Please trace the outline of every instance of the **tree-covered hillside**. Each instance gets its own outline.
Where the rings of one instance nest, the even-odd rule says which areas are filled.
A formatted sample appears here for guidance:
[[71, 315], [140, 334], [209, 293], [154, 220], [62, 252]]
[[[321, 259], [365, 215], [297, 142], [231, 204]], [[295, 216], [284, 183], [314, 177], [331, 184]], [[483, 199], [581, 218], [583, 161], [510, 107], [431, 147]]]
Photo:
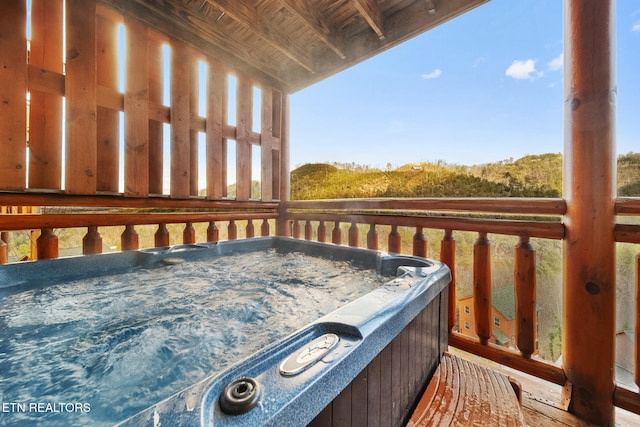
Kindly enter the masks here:
[[[492, 163], [470, 166], [453, 165], [442, 162], [410, 164], [391, 170], [383, 170], [352, 164], [306, 164], [291, 172], [291, 199], [298, 200], [340, 198], [393, 197], [562, 197], [562, 155], [557, 152], [539, 155], [529, 155], [516, 160], [510, 159]], [[640, 153], [629, 153], [618, 157], [618, 183], [620, 196], [640, 196]]]

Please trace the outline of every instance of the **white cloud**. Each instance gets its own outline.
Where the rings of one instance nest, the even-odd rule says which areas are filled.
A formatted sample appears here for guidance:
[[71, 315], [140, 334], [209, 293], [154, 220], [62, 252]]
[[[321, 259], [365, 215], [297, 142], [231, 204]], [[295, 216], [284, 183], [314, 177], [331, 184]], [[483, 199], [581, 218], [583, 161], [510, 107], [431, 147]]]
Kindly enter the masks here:
[[440, 77], [442, 73], [440, 69], [438, 69], [440, 68], [436, 69], [432, 72], [427, 74], [423, 74], [420, 76], [424, 79], [434, 79]]
[[517, 80], [527, 80], [525, 79], [533, 80], [541, 77], [545, 73], [536, 70], [535, 65], [536, 61], [532, 59], [525, 60], [527, 61], [518, 60], [514, 61], [507, 69], [504, 74]]
[[632, 31], [636, 32], [640, 32], [640, 21], [639, 21], [635, 23], [632, 28]]
[[472, 65], [472, 68], [478, 68], [480, 64], [486, 61], [486, 58], [484, 57], [480, 57], [476, 59]]
[[564, 57], [562, 52], [560, 55], [552, 60], [547, 64], [550, 70], [553, 71], [557, 71], [563, 69]]

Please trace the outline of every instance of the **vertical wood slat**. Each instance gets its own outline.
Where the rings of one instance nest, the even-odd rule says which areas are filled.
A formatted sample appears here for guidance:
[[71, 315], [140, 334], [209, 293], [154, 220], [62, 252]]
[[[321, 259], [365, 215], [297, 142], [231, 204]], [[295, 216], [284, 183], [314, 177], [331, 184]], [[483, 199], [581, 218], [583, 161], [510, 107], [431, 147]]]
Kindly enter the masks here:
[[305, 240], [312, 240], [313, 232], [313, 231], [310, 219], [309, 221], [308, 219], [305, 224]]
[[156, 232], [154, 235], [154, 241], [155, 247], [162, 247], [170, 245], [170, 235], [165, 223], [160, 223]]
[[[190, 177], [189, 181], [190, 195], [193, 196], [198, 196], [199, 188], [198, 158], [199, 154], [198, 152], [199, 132], [196, 130], [190, 129], [190, 150], [189, 165]], [[194, 60], [192, 64], [190, 84], [190, 93], [189, 97], [190, 101], [190, 125], [194, 120], [199, 118], [199, 69], [197, 61]]]
[[[152, 142], [152, 132], [154, 140], [160, 138], [159, 146], [162, 147], [161, 134], [162, 125], [156, 122], [149, 122], [150, 78], [151, 67], [149, 61], [149, 54], [158, 54], [158, 50], [150, 53], [147, 27], [136, 18], [125, 16], [127, 54], [125, 67], [126, 73], [124, 104], [125, 121], [124, 190], [126, 196], [143, 197], [148, 196], [150, 189], [150, 145], [155, 142], [157, 148], [157, 141]], [[161, 190], [154, 187], [154, 191]]]
[[326, 227], [324, 221], [320, 221], [318, 226], [317, 233], [317, 238], [318, 242], [326, 242]]
[[[29, 142], [29, 173], [28, 184], [30, 188], [59, 190], [61, 185], [62, 159], [62, 96], [41, 92], [30, 89]], [[31, 47], [29, 60], [30, 64], [50, 71], [62, 74], [63, 70], [62, 58], [63, 50], [63, 0], [32, 0], [31, 15]]]
[[4, 264], [8, 263], [8, 246], [5, 240], [6, 236], [5, 238], [6, 233], [2, 232], [4, 233], [0, 233], [0, 264]]
[[415, 233], [413, 237], [413, 255], [425, 258], [427, 257], [427, 239], [423, 232], [423, 227], [418, 226]]
[[228, 226], [228, 240], [236, 240], [237, 238], [237, 225], [236, 225], [234, 220], [230, 220]]
[[87, 255], [98, 254], [102, 253], [102, 244], [103, 240], [98, 230], [98, 226], [89, 226], [87, 234], [83, 238], [83, 255]]
[[282, 93], [274, 88], [271, 92], [272, 106], [272, 118], [271, 122], [272, 126], [272, 148], [271, 152], [272, 164], [272, 200], [277, 200], [281, 199], [281, 181], [280, 176], [281, 166], [281, 140], [279, 140], [280, 144], [276, 144], [274, 138], [281, 138], [282, 133], [281, 131], [283, 118], [282, 101]]
[[172, 39], [171, 46], [171, 103], [170, 110], [171, 139], [170, 192], [173, 198], [188, 198], [190, 194], [190, 165], [191, 153], [190, 130], [190, 102], [191, 82], [193, 67], [193, 62], [186, 45]]
[[273, 91], [268, 88], [263, 88], [261, 98], [261, 134], [260, 138], [261, 150], [261, 197], [262, 201], [273, 201], [273, 186], [274, 182], [273, 175], [273, 139], [272, 135], [273, 129]]
[[247, 222], [247, 224], [245, 234], [247, 238], [250, 238], [255, 236], [255, 228], [251, 219], [250, 218]]
[[225, 112], [227, 108], [226, 97], [226, 76], [223, 69], [217, 62], [209, 61], [207, 79], [206, 149], [207, 165], [207, 197], [210, 199], [221, 199], [223, 196], [223, 185], [226, 175], [226, 160], [224, 155], [223, 148], [225, 143], [223, 137], [223, 124], [227, 116]]
[[515, 249], [515, 261], [514, 282], [516, 302], [516, 327], [517, 345], [524, 358], [530, 358], [535, 351], [535, 333], [537, 320], [536, 313], [536, 272], [535, 251], [527, 236], [521, 236], [518, 244]]
[[482, 344], [486, 345], [492, 334], [491, 327], [491, 310], [492, 306], [491, 295], [491, 276], [490, 253], [490, 243], [486, 232], [480, 232], [477, 240], [474, 245], [474, 257], [473, 272], [474, 282], [473, 286], [474, 290], [474, 311], [476, 327], [476, 332]]
[[401, 237], [398, 231], [397, 225], [391, 225], [391, 231], [388, 237], [388, 251], [394, 253], [401, 253]]
[[96, 0], [66, 0], [66, 74], [65, 85], [66, 107], [66, 156], [65, 191], [71, 194], [95, 194], [96, 190], [97, 163], [96, 78]]
[[[279, 165], [276, 171], [273, 172], [279, 176], [279, 197], [282, 202], [288, 202], [290, 197], [290, 169], [289, 160], [290, 156], [289, 143], [289, 125], [290, 115], [289, 106], [290, 100], [288, 94], [282, 94], [281, 101], [281, 127], [280, 148]], [[286, 236], [288, 232], [286, 224], [288, 221], [286, 217], [286, 212], [282, 212], [276, 222], [276, 235]]]
[[339, 221], [335, 221], [333, 230], [332, 231], [332, 243], [339, 245], [342, 243], [342, 232]]
[[121, 235], [121, 251], [138, 250], [139, 248], [139, 236], [135, 229], [134, 225], [126, 225], [125, 229]]
[[293, 221], [292, 236], [294, 238], [300, 238], [301, 229], [300, 228], [300, 222], [299, 220], [295, 220]]
[[349, 229], [348, 242], [349, 246], [354, 247], [358, 247], [359, 245], [359, 231], [356, 223], [352, 222], [350, 227]]
[[[150, 117], [148, 128], [148, 154], [149, 158], [148, 171], [148, 192], [151, 194], [162, 194], [163, 190], [163, 123], [159, 120]], [[163, 98], [163, 73], [162, 46], [160, 41], [156, 36], [152, 37], [149, 33], [148, 42], [148, 70], [149, 102], [155, 103], [161, 105]], [[139, 30], [137, 25], [133, 25], [129, 31], [135, 31], [136, 35], [132, 33], [130, 37], [138, 37]], [[133, 81], [131, 87], [127, 82], [127, 86], [134, 90]], [[128, 181], [125, 175], [125, 189]], [[125, 120], [125, 127], [128, 127], [127, 120]], [[141, 118], [134, 116], [136, 121]], [[126, 169], [131, 166], [127, 163]], [[135, 73], [133, 77], [137, 81]], [[131, 44], [135, 43], [132, 39]]]
[[251, 196], [251, 177], [252, 151], [249, 139], [252, 123], [252, 88], [250, 82], [247, 78], [241, 76], [238, 78], [237, 95], [236, 150], [236, 199], [243, 201], [249, 200]]
[[191, 222], [187, 222], [183, 231], [183, 244], [192, 244], [196, 243], [196, 233], [192, 223]]
[[[270, 235], [270, 227], [269, 223], [267, 219], [263, 219], [263, 221], [261, 227], [261, 235], [264, 237], [266, 237]], [[299, 238], [299, 234], [298, 232], [298, 236]]]
[[[96, 111], [97, 117], [96, 129], [97, 133], [97, 146], [96, 150], [97, 160], [97, 168], [96, 187], [98, 191], [118, 192], [119, 175], [119, 112], [105, 107], [98, 106]], [[102, 15], [96, 15], [96, 68], [97, 84], [113, 90], [118, 90], [118, 58], [117, 23]]]
[[378, 234], [374, 224], [371, 224], [369, 230], [367, 234], [367, 248], [369, 249], [378, 250]]
[[25, 1], [10, 0], [2, 2], [0, 9], [0, 100], [0, 148], [2, 152], [0, 159], [0, 189], [7, 190], [23, 190], [26, 186], [26, 110], [27, 74], [26, 21], [27, 14]]
[[58, 238], [54, 233], [52, 228], [42, 228], [40, 236], [37, 240], [37, 257], [39, 260], [46, 259], [50, 259], [57, 258], [59, 253], [58, 248]]
[[448, 327], [449, 331], [452, 331], [455, 325], [456, 315], [456, 307], [457, 303], [456, 296], [455, 251], [455, 239], [453, 236], [452, 230], [446, 229], [443, 237], [441, 241], [440, 256], [440, 261], [444, 263], [449, 267], [451, 274], [451, 281], [449, 285], [448, 302]]
[[207, 241], [210, 242], [215, 242], [219, 241], [219, 231], [214, 221], [210, 221], [207, 230]]

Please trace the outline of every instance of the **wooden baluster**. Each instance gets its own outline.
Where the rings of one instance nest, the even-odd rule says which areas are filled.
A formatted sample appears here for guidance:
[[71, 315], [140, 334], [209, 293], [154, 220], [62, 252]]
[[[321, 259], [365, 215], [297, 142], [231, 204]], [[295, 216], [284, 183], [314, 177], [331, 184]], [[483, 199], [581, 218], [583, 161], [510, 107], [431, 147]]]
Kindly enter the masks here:
[[474, 264], [473, 268], [474, 284], [474, 308], [475, 314], [476, 332], [482, 344], [486, 345], [491, 337], [491, 310], [492, 306], [491, 293], [491, 275], [490, 252], [490, 243], [486, 232], [479, 232], [479, 236], [474, 245]]
[[370, 249], [374, 250], [378, 250], [378, 234], [374, 224], [370, 224], [370, 229], [367, 234], [367, 248]]
[[[261, 228], [261, 235], [264, 237], [266, 237], [270, 235], [270, 226], [268, 220], [265, 218], [262, 223]], [[298, 225], [298, 234], [297, 238], [299, 238], [300, 231]]]
[[138, 250], [139, 248], [139, 236], [135, 229], [134, 225], [126, 225], [125, 229], [121, 235], [121, 251]]
[[218, 242], [219, 240], [219, 231], [214, 221], [210, 221], [207, 230], [207, 241], [210, 242]]
[[521, 352], [524, 358], [530, 358], [535, 351], [536, 309], [536, 268], [535, 251], [530, 243], [528, 236], [520, 236], [519, 242], [515, 250], [515, 263], [514, 282], [516, 302], [516, 325], [517, 345]]
[[453, 236], [452, 230], [446, 228], [441, 242], [440, 261], [446, 264], [449, 268], [451, 272], [451, 281], [449, 285], [448, 300], [448, 323], [449, 331], [452, 331], [455, 325], [456, 317], [456, 307], [457, 303], [456, 298], [456, 287], [455, 264], [455, 239]]
[[170, 235], [165, 223], [158, 224], [158, 229], [154, 235], [155, 247], [161, 247], [170, 245]]
[[342, 231], [340, 227], [340, 223], [339, 221], [335, 221], [334, 226], [332, 233], [332, 243], [339, 245], [342, 243]]
[[298, 220], [294, 220], [293, 223], [292, 237], [296, 238], [300, 238], [300, 234], [301, 230], [300, 229], [300, 225]]
[[246, 231], [246, 236], [247, 238], [251, 238], [255, 236], [255, 231], [253, 223], [251, 219], [250, 218], [247, 222]]
[[195, 230], [191, 222], [187, 222], [183, 231], [183, 243], [186, 244], [194, 244], [196, 241], [196, 235]]
[[413, 237], [413, 255], [425, 258], [427, 257], [427, 239], [423, 232], [423, 227], [419, 226], [416, 228], [416, 232]]
[[349, 246], [356, 247], [360, 246], [359, 245], [359, 233], [357, 225], [355, 222], [352, 222], [350, 227], [349, 230], [348, 242]]
[[401, 253], [401, 238], [398, 232], [398, 225], [392, 225], [392, 229], [388, 237], [388, 251], [392, 253]]
[[229, 222], [228, 229], [228, 240], [233, 240], [237, 239], [237, 225], [236, 225], [234, 220], [230, 220]]
[[87, 255], [98, 254], [102, 253], [102, 238], [98, 230], [98, 226], [89, 226], [87, 234], [83, 238], [83, 255]]
[[0, 264], [4, 264], [8, 263], [8, 248], [7, 244], [5, 240], [5, 236], [9, 233], [3, 232], [1, 233], [0, 234]]
[[640, 386], [640, 337], [637, 336], [640, 334], [640, 252], [636, 257], [636, 306], [635, 329], [635, 381], [636, 385]]
[[37, 240], [37, 255], [38, 259], [50, 259], [58, 257], [58, 238], [54, 233], [52, 228], [42, 228], [40, 237]]
[[305, 226], [305, 239], [308, 240], [312, 240], [313, 229], [312, 228], [311, 221], [307, 220]]
[[317, 240], [320, 242], [326, 242], [326, 227], [324, 223], [324, 221], [320, 221], [317, 232], [318, 235]]

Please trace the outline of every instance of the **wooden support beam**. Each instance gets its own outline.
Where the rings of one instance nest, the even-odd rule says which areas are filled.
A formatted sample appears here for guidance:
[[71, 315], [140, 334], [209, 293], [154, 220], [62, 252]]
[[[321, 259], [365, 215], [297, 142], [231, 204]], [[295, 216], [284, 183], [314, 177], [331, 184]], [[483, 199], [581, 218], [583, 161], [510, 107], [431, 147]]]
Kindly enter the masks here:
[[535, 251], [527, 236], [521, 236], [515, 250], [514, 284], [516, 301], [516, 325], [517, 345], [524, 358], [530, 358], [532, 354], [536, 351], [535, 345], [537, 317], [536, 314], [536, 266]]
[[456, 297], [455, 250], [455, 238], [453, 237], [453, 233], [451, 229], [445, 229], [443, 237], [441, 241], [440, 261], [444, 263], [449, 267], [451, 274], [451, 281], [449, 285], [448, 300], [448, 329], [450, 333], [455, 326], [456, 314], [456, 308], [457, 302]]
[[567, 202], [567, 211], [564, 221], [566, 229], [563, 254], [563, 366], [570, 384], [569, 411], [581, 418], [597, 425], [613, 425], [614, 417], [615, 313], [616, 278], [614, 233], [615, 215], [614, 203], [616, 192], [615, 117], [616, 95], [615, 66], [615, 1], [565, 0], [565, 130], [563, 194]]
[[227, 78], [224, 70], [221, 65], [214, 61], [208, 61], [207, 85], [207, 91], [206, 134], [206, 146], [207, 168], [206, 174], [207, 186], [207, 198], [212, 199], [221, 199], [223, 195], [223, 183], [226, 176], [226, 166], [223, 152], [224, 140], [223, 130], [227, 115], [224, 113], [227, 108], [226, 98]]
[[307, 49], [299, 45], [297, 41], [262, 19], [255, 7], [251, 7], [243, 2], [228, 0], [205, 0], [220, 9], [227, 15], [246, 28], [258, 36], [309, 72], [314, 72], [314, 66], [313, 61]]
[[491, 286], [491, 271], [490, 242], [485, 232], [480, 232], [478, 238], [474, 244], [473, 271], [473, 287], [474, 309], [476, 333], [480, 340], [481, 344], [486, 345], [492, 336], [491, 325], [491, 311], [492, 307]]
[[97, 151], [96, 54], [96, 0], [66, 0], [66, 78], [65, 82], [66, 110], [66, 179], [65, 190], [71, 194], [95, 194], [97, 181]]
[[377, 4], [376, 0], [352, 0], [356, 8], [376, 34], [381, 41], [385, 38], [384, 29], [384, 18]]
[[188, 47], [184, 44], [174, 40], [171, 45], [171, 112], [170, 116], [171, 130], [171, 167], [170, 192], [172, 197], [179, 198], [188, 198], [190, 194], [190, 170], [191, 152], [190, 129], [190, 98], [192, 73], [194, 66]]
[[250, 199], [251, 195], [251, 184], [252, 150], [249, 137], [252, 127], [252, 116], [253, 108], [252, 87], [250, 82], [247, 78], [238, 77], [236, 111], [237, 109], [236, 138], [236, 199], [240, 201], [245, 201]]
[[331, 26], [322, 13], [321, 13], [307, 1], [301, 0], [281, 0], [287, 9], [305, 23], [317, 36], [320, 40], [338, 55], [339, 58], [346, 59], [344, 41]]
[[26, 111], [27, 77], [26, 20], [27, 15], [26, 2], [17, 0], [3, 1], [0, 7], [0, 100], [0, 149], [3, 153], [0, 157], [0, 190], [23, 190], [26, 186]]

